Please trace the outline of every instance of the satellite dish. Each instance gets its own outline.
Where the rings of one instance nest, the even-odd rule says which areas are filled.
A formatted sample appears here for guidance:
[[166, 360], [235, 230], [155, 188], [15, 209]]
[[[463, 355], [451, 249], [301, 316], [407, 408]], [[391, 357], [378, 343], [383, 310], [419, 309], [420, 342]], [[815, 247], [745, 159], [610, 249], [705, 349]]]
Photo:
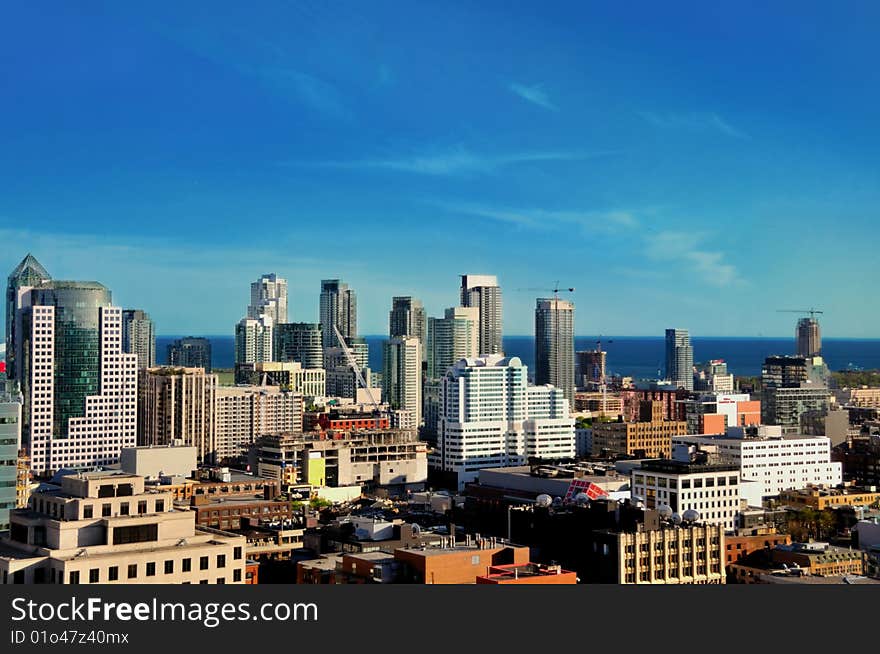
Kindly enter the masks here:
[[682, 519], [681, 515], [677, 513], [673, 513], [671, 517], [673, 524], [677, 525], [681, 524], [682, 520]]
[[548, 507], [553, 503], [553, 499], [550, 495], [546, 494], [539, 494], [536, 499], [536, 505], [543, 507]]
[[632, 495], [631, 498], [634, 503], [640, 503], [644, 502], [644, 498], [640, 496], [636, 495]]
[[421, 527], [416, 523], [413, 523], [411, 528], [412, 530], [413, 535], [420, 535], [421, 531]]
[[685, 521], [690, 522], [695, 522], [700, 520], [700, 514], [697, 510], [693, 509], [687, 509], [682, 516]]
[[576, 505], [582, 506], [586, 505], [589, 501], [589, 496], [585, 493], [581, 492], [576, 495], [575, 499]]
[[661, 517], [665, 519], [669, 519], [673, 514], [673, 510], [669, 505], [663, 504], [658, 507], [658, 511]]
[[557, 496], [553, 498], [552, 502], [553, 506], [560, 506], [564, 503], [563, 502], [562, 498]]

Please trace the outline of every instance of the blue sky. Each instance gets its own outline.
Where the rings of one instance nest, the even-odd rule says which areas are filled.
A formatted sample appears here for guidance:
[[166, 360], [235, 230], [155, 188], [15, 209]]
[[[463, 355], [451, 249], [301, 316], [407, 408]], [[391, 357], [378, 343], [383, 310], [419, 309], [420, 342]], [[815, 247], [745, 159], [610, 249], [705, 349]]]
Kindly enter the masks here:
[[531, 334], [535, 293], [520, 288], [574, 286], [578, 334], [659, 335], [668, 326], [688, 327], [694, 335], [791, 335], [796, 317], [775, 309], [821, 306], [826, 336], [879, 337], [880, 307], [874, 300], [880, 179], [878, 3], [773, 3], [755, 10], [736, 3], [383, 2], [195, 3], [23, 3], [5, 8], [0, 28], [0, 236], [5, 240], [0, 269], [9, 270], [30, 250], [58, 278], [99, 279], [113, 290], [115, 303], [149, 310], [160, 334], [227, 333], [246, 310], [249, 281], [271, 270], [289, 279], [291, 320], [317, 321], [319, 280], [340, 276], [359, 292], [360, 333], [384, 333], [392, 295], [416, 295], [434, 316], [456, 303], [459, 273], [496, 273], [505, 291], [505, 333]]

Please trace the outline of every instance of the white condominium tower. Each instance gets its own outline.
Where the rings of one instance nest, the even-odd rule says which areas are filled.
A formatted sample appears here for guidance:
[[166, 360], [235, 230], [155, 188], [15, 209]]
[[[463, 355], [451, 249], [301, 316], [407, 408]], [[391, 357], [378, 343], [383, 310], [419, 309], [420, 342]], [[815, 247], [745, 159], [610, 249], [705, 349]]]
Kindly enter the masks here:
[[516, 357], [505, 358], [500, 354], [460, 360], [447, 371], [442, 381], [438, 447], [430, 462], [443, 472], [456, 474], [459, 487], [476, 479], [478, 469], [493, 467], [523, 465], [531, 458], [556, 459], [575, 457], [575, 424], [569, 413], [569, 405], [561, 389], [550, 386], [529, 386], [526, 366]]
[[334, 329], [335, 325], [347, 341], [353, 337], [357, 336], [357, 301], [355, 292], [339, 279], [321, 280], [320, 309], [320, 322], [323, 332], [323, 347], [335, 347], [339, 345]]
[[503, 352], [502, 335], [502, 299], [496, 276], [490, 275], [475, 275], [467, 274], [461, 276], [461, 307], [475, 307], [479, 309], [479, 332], [478, 347], [480, 355], [499, 354]]
[[288, 322], [288, 304], [287, 281], [273, 273], [262, 275], [257, 281], [251, 283], [251, 298], [247, 313], [247, 318], [258, 319], [264, 315], [271, 318], [274, 324], [280, 324]]
[[258, 319], [244, 318], [236, 325], [235, 336], [235, 364], [268, 362], [273, 360], [273, 334], [274, 324], [271, 318], [265, 316]]
[[397, 336], [385, 342], [383, 348], [383, 381], [382, 390], [383, 398], [389, 405], [392, 410], [403, 410], [411, 413], [416, 427], [421, 423], [422, 408], [421, 343], [417, 337]]
[[111, 305], [111, 292], [98, 282], [46, 281], [26, 292], [19, 305], [17, 320], [21, 328], [23, 359], [18, 378], [25, 400], [25, 425], [33, 471], [40, 475], [66, 468], [89, 467], [117, 464], [122, 448], [136, 446], [137, 378], [137, 355], [124, 353], [122, 347], [122, 309]]
[[688, 330], [684, 329], [666, 329], [665, 353], [666, 357], [666, 375], [669, 380], [678, 387], [693, 390], [694, 386], [693, 363], [693, 351]]
[[479, 353], [479, 309], [474, 307], [454, 307], [446, 309], [444, 318], [429, 318], [428, 322], [426, 351], [427, 361], [427, 379], [439, 379], [444, 375], [447, 369], [461, 359], [478, 357]]

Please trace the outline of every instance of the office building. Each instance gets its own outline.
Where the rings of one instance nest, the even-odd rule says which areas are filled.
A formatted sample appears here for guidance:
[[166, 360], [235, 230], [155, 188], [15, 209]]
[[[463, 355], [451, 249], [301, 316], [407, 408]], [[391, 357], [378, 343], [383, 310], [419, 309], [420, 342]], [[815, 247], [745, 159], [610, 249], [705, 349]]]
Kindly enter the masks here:
[[392, 298], [392, 308], [389, 315], [389, 334], [390, 338], [399, 337], [413, 337], [418, 338], [421, 345], [421, 357], [424, 362], [426, 358], [427, 326], [426, 312], [420, 300], [407, 296]]
[[806, 357], [813, 357], [821, 355], [821, 335], [818, 320], [812, 317], [808, 318], [800, 318], [797, 324], [796, 331], [796, 351], [799, 356]]
[[52, 279], [46, 270], [31, 254], [27, 255], [11, 273], [8, 278], [6, 300], [6, 374], [11, 380], [18, 377], [16, 358], [22, 356], [23, 338], [18, 311], [21, 307], [21, 296], [32, 288]]
[[81, 473], [62, 477], [60, 489], [37, 492], [32, 495], [29, 508], [12, 511], [9, 536], [0, 540], [0, 582], [11, 584], [220, 584], [244, 583], [246, 538], [228, 533], [205, 531], [196, 526], [196, 512], [175, 510], [172, 493], [145, 489], [144, 478], [119, 471]]
[[235, 368], [235, 383], [258, 386], [266, 385], [278, 386], [308, 398], [323, 398], [326, 393], [326, 372], [323, 368], [307, 369], [298, 362], [290, 361], [288, 362], [269, 362], [237, 364]]
[[12, 384], [4, 381], [0, 386], [0, 532], [6, 531], [9, 527], [9, 512], [18, 505], [18, 461], [21, 443], [22, 398], [20, 394], [11, 392]]
[[460, 305], [464, 307], [473, 307], [479, 309], [479, 329], [478, 350], [480, 356], [503, 353], [502, 332], [502, 294], [495, 275], [461, 275]]
[[446, 309], [443, 318], [429, 318], [427, 325], [427, 342], [426, 346], [427, 366], [427, 379], [438, 379], [444, 376], [446, 370], [461, 359], [478, 357], [479, 351], [479, 309], [475, 307], [455, 307]]
[[694, 390], [701, 391], [707, 391], [723, 393], [734, 393], [734, 375], [728, 372], [726, 361], [720, 360], [712, 360], [701, 366], [694, 374]]
[[217, 387], [215, 395], [215, 461], [220, 462], [246, 455], [249, 446], [262, 436], [271, 434], [302, 433], [304, 402], [301, 394], [283, 390], [276, 386], [237, 386], [233, 387]]
[[537, 299], [535, 315], [535, 381], [537, 385], [550, 384], [562, 390], [566, 399], [572, 404], [574, 400], [574, 304], [564, 299]]
[[347, 342], [353, 337], [357, 336], [357, 304], [356, 293], [340, 280], [335, 279], [321, 281], [320, 305], [319, 309], [320, 313], [319, 319], [323, 332], [322, 345], [326, 348], [338, 346], [338, 340], [334, 328], [338, 329]]
[[421, 343], [417, 337], [394, 337], [383, 344], [383, 371], [382, 394], [383, 401], [388, 403], [390, 410], [404, 410], [413, 414], [416, 428], [421, 423], [422, 407], [422, 386]]
[[447, 371], [442, 382], [438, 446], [432, 458], [432, 465], [437, 469], [454, 477], [459, 487], [475, 480], [480, 469], [524, 464], [531, 458], [562, 459], [575, 457], [575, 438], [574, 419], [570, 417], [568, 402], [560, 389], [549, 386], [529, 386], [526, 367], [518, 357], [505, 358], [501, 354], [462, 360]]
[[130, 310], [123, 310], [122, 328], [123, 352], [137, 355], [137, 366], [139, 370], [154, 367], [156, 363], [156, 338], [154, 325], [148, 314], [141, 310]]
[[739, 466], [712, 462], [666, 460], [646, 461], [632, 471], [632, 495], [643, 499], [647, 509], [658, 509], [664, 506], [682, 516], [686, 511], [693, 510], [699, 513], [701, 522], [712, 525], [720, 525], [731, 531], [735, 526], [741, 503], [739, 476]]
[[283, 323], [274, 325], [274, 359], [281, 362], [297, 362], [307, 369], [323, 368], [322, 332], [321, 325], [316, 323]]
[[236, 325], [235, 334], [235, 364], [248, 363], [267, 362], [273, 360], [273, 332], [274, 324], [269, 316], [256, 319], [250, 318], [244, 318]]
[[688, 434], [717, 434], [724, 433], [728, 427], [743, 427], [761, 424], [761, 402], [751, 400], [750, 394], [716, 393], [701, 393], [689, 398], [679, 401], [685, 408], [685, 417]]
[[761, 483], [761, 494], [765, 497], [777, 496], [783, 490], [805, 488], [809, 485], [836, 486], [842, 482], [842, 463], [832, 461], [830, 441], [827, 437], [783, 436], [779, 428], [762, 426], [752, 428], [731, 428], [723, 435], [677, 436], [673, 437], [673, 445], [696, 445], [702, 449], [716, 451], [722, 463], [729, 463], [739, 467], [741, 480], [753, 480]]
[[613, 457], [628, 456], [639, 458], [660, 458], [672, 456], [672, 437], [686, 434], [687, 424], [683, 421], [664, 420], [664, 405], [657, 401], [641, 402], [640, 418], [638, 422], [623, 422], [597, 423], [593, 425], [592, 445], [594, 456], [609, 456]]
[[597, 349], [593, 350], [579, 351], [575, 353], [575, 385], [579, 388], [592, 389], [596, 388], [605, 381], [607, 352]]
[[257, 281], [251, 283], [250, 303], [247, 312], [247, 317], [253, 319], [259, 319], [265, 316], [271, 319], [274, 324], [288, 323], [288, 304], [287, 281], [279, 277], [274, 273], [262, 275]]
[[819, 386], [827, 386], [830, 379], [830, 373], [827, 365], [820, 356], [805, 357], [801, 356], [771, 356], [766, 358], [762, 367], [762, 386], [794, 387], [799, 385], [808, 384], [814, 387]]
[[808, 384], [803, 384], [796, 387], [786, 387], [768, 386], [763, 389], [762, 414], [762, 423], [769, 425], [781, 426], [784, 434], [798, 434], [801, 430], [804, 417], [811, 414], [827, 414], [830, 403], [830, 390], [825, 387], [813, 387]]
[[666, 358], [665, 375], [676, 387], [693, 391], [693, 351], [688, 331], [683, 329], [667, 329], [665, 350]]
[[201, 368], [156, 367], [143, 370], [138, 383], [138, 444], [144, 446], [167, 446], [175, 444], [190, 446], [196, 449], [199, 464], [213, 462], [216, 449], [214, 416], [215, 396], [218, 385], [217, 375], [207, 373]]
[[167, 346], [167, 353], [166, 362], [168, 366], [190, 368], [202, 368], [208, 373], [212, 373], [212, 352], [210, 339], [201, 337], [185, 337], [174, 341]]
[[283, 484], [297, 484], [306, 483], [316, 486], [342, 487], [354, 485], [416, 487], [426, 482], [428, 469], [426, 444], [418, 439], [418, 434], [413, 430], [380, 429], [358, 429], [334, 434], [334, 438], [319, 438], [303, 434], [268, 435], [257, 440], [249, 450], [248, 460], [252, 471], [258, 476], [278, 480]]
[[137, 356], [122, 352], [122, 309], [112, 306], [110, 290], [97, 282], [47, 281], [20, 296], [21, 307], [18, 311], [23, 356], [17, 380], [24, 396], [24, 426], [33, 472], [40, 474], [67, 468], [117, 464], [121, 448], [135, 445], [136, 438]]

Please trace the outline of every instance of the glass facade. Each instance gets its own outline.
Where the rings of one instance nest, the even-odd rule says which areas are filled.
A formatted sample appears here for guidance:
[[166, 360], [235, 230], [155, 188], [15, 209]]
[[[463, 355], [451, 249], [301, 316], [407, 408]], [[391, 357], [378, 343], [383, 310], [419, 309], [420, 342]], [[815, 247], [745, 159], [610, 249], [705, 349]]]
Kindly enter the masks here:
[[15, 508], [17, 503], [17, 460], [20, 447], [21, 409], [20, 398], [6, 392], [0, 386], [0, 533], [9, 529], [9, 511]]
[[34, 291], [34, 305], [55, 306], [54, 343], [55, 348], [54, 365], [54, 408], [53, 435], [57, 438], [65, 438], [70, 417], [81, 417], [85, 415], [85, 401], [87, 396], [100, 393], [100, 341], [99, 308], [111, 306], [111, 292], [98, 282], [51, 282]]

